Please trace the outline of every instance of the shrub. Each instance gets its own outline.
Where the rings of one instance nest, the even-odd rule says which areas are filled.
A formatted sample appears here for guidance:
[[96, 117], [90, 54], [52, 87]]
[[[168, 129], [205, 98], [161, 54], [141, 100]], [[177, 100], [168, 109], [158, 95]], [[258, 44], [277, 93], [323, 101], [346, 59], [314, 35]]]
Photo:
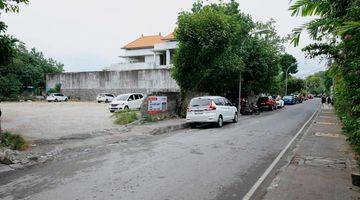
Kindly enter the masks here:
[[157, 115], [148, 115], [144, 116], [144, 122], [155, 122], [165, 120], [171, 118], [169, 115], [165, 114], [159, 114]]
[[22, 136], [18, 134], [14, 134], [8, 131], [4, 131], [0, 133], [0, 146], [8, 147], [9, 148], [15, 150], [23, 150], [27, 148], [28, 147], [28, 143], [27, 142]]
[[111, 116], [115, 118], [115, 119], [114, 123], [120, 125], [125, 125], [133, 122], [137, 120], [138, 118], [138, 111], [130, 110], [122, 110], [124, 111], [120, 111], [116, 112]]

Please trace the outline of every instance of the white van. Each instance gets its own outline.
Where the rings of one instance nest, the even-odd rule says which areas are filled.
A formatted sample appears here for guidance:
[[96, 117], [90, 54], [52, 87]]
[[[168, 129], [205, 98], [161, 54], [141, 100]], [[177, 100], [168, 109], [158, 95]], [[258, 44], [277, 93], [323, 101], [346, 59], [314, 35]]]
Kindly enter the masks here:
[[118, 110], [138, 109], [140, 109], [142, 101], [143, 101], [144, 97], [144, 95], [139, 93], [132, 93], [128, 94], [123, 94], [119, 95], [113, 99], [109, 106], [109, 110], [110, 112], [114, 112]]
[[238, 114], [237, 108], [227, 99], [223, 97], [217, 96], [204, 96], [202, 97], [197, 97], [192, 99], [189, 106], [187, 111], [186, 118], [187, 123], [189, 123], [191, 127], [195, 127], [199, 123], [216, 123], [218, 127], [222, 127], [224, 122], [232, 122], [236, 123], [238, 120]]

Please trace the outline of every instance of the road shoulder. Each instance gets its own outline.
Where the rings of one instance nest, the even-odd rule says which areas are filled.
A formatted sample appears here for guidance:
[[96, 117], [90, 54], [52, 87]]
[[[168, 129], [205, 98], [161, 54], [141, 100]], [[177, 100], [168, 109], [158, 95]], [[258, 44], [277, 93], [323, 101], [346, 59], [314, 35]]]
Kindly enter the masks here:
[[341, 125], [332, 108], [323, 108], [296, 148], [290, 162], [287, 166], [283, 167], [267, 189], [267, 194], [263, 197], [270, 200], [274, 199], [278, 200], [287, 199], [360, 199], [360, 189], [351, 184], [351, 173], [354, 169], [354, 155], [349, 145], [346, 141], [346, 137], [341, 134]]

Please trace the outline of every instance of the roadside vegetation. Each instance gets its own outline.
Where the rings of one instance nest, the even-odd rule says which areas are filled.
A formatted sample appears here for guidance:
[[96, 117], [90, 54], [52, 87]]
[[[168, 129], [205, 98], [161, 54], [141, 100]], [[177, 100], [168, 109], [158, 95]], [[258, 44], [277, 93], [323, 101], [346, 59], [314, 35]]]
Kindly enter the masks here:
[[133, 122], [139, 119], [139, 111], [131, 110], [122, 110], [113, 113], [112, 117], [115, 118], [114, 123], [120, 125], [125, 125]]
[[[45, 88], [45, 81], [44, 77], [46, 73], [50, 73], [63, 72], [63, 64], [60, 63], [50, 58], [45, 58], [42, 52], [37, 51], [35, 48], [28, 50], [25, 46], [25, 44], [12, 36], [6, 34], [7, 26], [0, 18], [0, 101], [17, 100], [19, 99], [19, 95], [25, 93], [34, 93], [40, 95]], [[28, 3], [28, 0], [6, 1], [0, 0], [0, 15], [5, 12], [18, 12], [19, 10], [18, 3]]]
[[14, 134], [9, 131], [4, 131], [0, 132], [0, 147], [5, 147], [9, 148], [13, 150], [24, 150], [28, 147], [28, 143], [27, 142], [22, 136], [18, 134]]
[[217, 95], [225, 96], [234, 102], [238, 102], [239, 88], [239, 79], [242, 83], [242, 92], [241, 96], [247, 98], [248, 96], [255, 95], [262, 93], [281, 94], [285, 93], [284, 89], [286, 72], [288, 76], [288, 93], [299, 92], [304, 88], [304, 80], [291, 77], [290, 74], [296, 73], [298, 66], [296, 58], [289, 54], [285, 53], [283, 44], [288, 38], [281, 37], [276, 33], [275, 26], [275, 21], [271, 19], [266, 23], [254, 21], [249, 15], [243, 13], [239, 8], [239, 4], [236, 1], [232, 0], [227, 3], [222, 2], [209, 4], [205, 4], [201, 1], [194, 3], [191, 12], [182, 12], [178, 17], [177, 27], [175, 31], [175, 36], [178, 42], [178, 48], [174, 56], [174, 64], [172, 75], [177, 82], [181, 89], [182, 103], [182, 113], [184, 113], [188, 94], [192, 92], [199, 92]]
[[319, 57], [329, 59], [329, 69], [326, 74], [330, 76], [333, 82], [333, 92], [335, 107], [338, 115], [342, 121], [344, 133], [349, 137], [349, 140], [359, 154], [360, 150], [360, 44], [360, 0], [324, 0], [310, 1], [298, 0], [289, 8], [294, 16], [300, 16], [304, 17], [313, 16], [317, 16], [317, 18], [310, 21], [302, 27], [295, 29], [293, 33], [293, 44], [298, 45], [300, 39], [300, 35], [303, 30], [307, 30], [310, 35], [316, 42], [307, 46], [303, 50], [311, 57]]

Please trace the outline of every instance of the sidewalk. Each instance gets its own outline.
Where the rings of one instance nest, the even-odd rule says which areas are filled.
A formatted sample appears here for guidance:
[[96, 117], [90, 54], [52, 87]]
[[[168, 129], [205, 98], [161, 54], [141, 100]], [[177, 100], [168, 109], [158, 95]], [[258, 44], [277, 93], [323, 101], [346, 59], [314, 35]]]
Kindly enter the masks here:
[[302, 200], [316, 199], [333, 200], [360, 199], [360, 188], [356, 187], [351, 184], [351, 172], [356, 169], [356, 164], [353, 159], [351, 148], [347, 142], [345, 136], [341, 134], [341, 126], [339, 121], [334, 112], [333, 108], [325, 106], [320, 112], [307, 132], [300, 141], [298, 146], [295, 150], [290, 163], [281, 169], [279, 173], [268, 188], [264, 199], [273, 200], [304, 199]]

